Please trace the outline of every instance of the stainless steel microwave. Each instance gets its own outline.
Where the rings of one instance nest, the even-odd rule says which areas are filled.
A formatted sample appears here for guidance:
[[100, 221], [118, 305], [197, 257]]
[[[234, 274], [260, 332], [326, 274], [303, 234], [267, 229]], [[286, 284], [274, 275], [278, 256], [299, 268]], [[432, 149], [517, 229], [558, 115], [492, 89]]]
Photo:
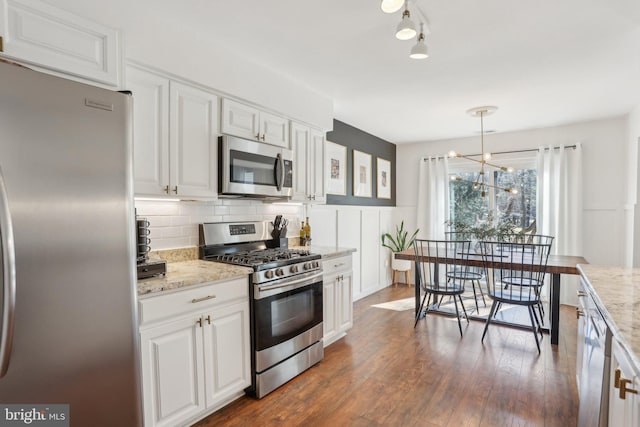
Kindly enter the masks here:
[[218, 177], [219, 195], [274, 198], [289, 198], [292, 192], [293, 170], [293, 155], [292, 150], [227, 135], [219, 136]]

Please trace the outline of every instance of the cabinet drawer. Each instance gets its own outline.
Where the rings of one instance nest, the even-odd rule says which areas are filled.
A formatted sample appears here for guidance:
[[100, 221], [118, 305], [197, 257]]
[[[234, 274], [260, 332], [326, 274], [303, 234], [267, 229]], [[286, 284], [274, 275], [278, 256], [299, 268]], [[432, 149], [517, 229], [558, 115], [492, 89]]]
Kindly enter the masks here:
[[248, 278], [240, 278], [227, 281], [218, 282], [192, 288], [188, 288], [182, 291], [177, 292], [144, 299], [139, 301], [139, 310], [140, 324], [143, 325], [175, 316], [195, 311], [201, 311], [210, 307], [238, 299], [248, 298], [249, 292]]
[[329, 275], [333, 273], [343, 271], [347, 271], [352, 269], [352, 255], [345, 256], [324, 260], [322, 264], [323, 266], [323, 275]]

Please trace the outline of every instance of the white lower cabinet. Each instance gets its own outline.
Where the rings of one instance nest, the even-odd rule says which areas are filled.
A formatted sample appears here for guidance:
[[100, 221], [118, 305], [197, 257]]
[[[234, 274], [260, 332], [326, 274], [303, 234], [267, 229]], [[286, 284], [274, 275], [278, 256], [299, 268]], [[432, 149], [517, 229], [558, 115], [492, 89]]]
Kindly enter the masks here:
[[244, 389], [251, 384], [250, 357], [248, 278], [242, 278], [163, 295], [141, 299], [139, 305], [141, 322], [140, 331], [145, 426], [172, 426], [189, 424], [202, 418], [243, 394]]
[[628, 427], [640, 425], [640, 398], [638, 394], [640, 391], [640, 380], [633, 370], [627, 355], [615, 339], [612, 341], [611, 356], [611, 370], [609, 380], [609, 392], [608, 425], [612, 427]]
[[350, 255], [323, 260], [323, 342], [325, 347], [346, 335], [346, 331], [352, 327], [353, 323], [353, 296], [352, 292], [353, 282], [351, 253]]

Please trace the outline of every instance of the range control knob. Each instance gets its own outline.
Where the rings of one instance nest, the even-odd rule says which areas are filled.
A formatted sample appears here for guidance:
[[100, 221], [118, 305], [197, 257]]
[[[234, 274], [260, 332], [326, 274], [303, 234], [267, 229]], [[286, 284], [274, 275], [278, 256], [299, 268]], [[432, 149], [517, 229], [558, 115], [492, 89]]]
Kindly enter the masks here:
[[274, 274], [273, 270], [267, 270], [265, 273], [265, 277], [269, 279], [273, 278]]
[[284, 274], [284, 272], [282, 268], [277, 268], [275, 272], [276, 276], [283, 276]]
[[309, 270], [311, 267], [311, 263], [306, 263], [303, 265], [303, 269], [305, 270]]
[[294, 265], [290, 267], [290, 272], [292, 273], [296, 273], [300, 270], [298, 270], [298, 266], [296, 265]]
[[314, 268], [318, 268], [319, 266], [319, 262], [317, 261], [313, 261], [313, 266]]

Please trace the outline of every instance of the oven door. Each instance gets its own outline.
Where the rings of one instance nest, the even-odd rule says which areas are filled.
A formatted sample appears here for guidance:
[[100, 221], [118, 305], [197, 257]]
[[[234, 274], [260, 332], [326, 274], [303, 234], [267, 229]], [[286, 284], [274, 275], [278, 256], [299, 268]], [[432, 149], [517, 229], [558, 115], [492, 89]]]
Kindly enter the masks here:
[[256, 371], [260, 372], [313, 344], [321, 340], [323, 331], [322, 322], [323, 318], [322, 271], [298, 276], [294, 279], [287, 279], [264, 285], [254, 285], [254, 342], [256, 354]]
[[293, 171], [292, 152], [282, 148], [226, 135], [219, 138], [219, 177], [220, 193], [226, 194], [283, 197], [290, 197], [292, 189], [292, 179]]

